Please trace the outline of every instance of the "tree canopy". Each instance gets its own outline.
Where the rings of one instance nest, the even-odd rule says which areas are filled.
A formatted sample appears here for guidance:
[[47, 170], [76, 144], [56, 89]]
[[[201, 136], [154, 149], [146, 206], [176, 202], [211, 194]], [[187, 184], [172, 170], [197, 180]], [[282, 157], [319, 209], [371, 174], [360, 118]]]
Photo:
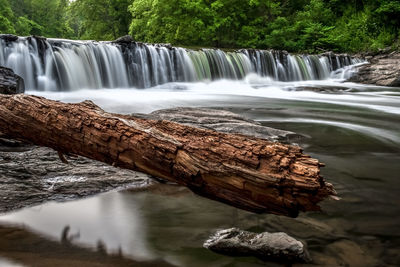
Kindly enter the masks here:
[[400, 23], [400, 2], [396, 0], [274, 0], [77, 0], [73, 1], [63, 0], [0, 0], [0, 33], [9, 33], [21, 35], [39, 35], [50, 37], [82, 39], [110, 40], [130, 33], [137, 41], [167, 43], [176, 45], [233, 48], [242, 48], [283, 49], [294, 52], [315, 52], [325, 50], [348, 52], [375, 50], [391, 45], [399, 47]]

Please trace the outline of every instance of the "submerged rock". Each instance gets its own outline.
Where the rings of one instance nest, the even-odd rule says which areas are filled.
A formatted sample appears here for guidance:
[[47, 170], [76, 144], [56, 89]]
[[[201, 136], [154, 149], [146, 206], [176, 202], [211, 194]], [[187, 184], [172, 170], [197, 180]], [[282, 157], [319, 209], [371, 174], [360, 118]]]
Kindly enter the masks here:
[[285, 90], [290, 91], [309, 91], [325, 93], [335, 93], [335, 94], [349, 90], [349, 88], [344, 86], [336, 86], [328, 85], [319, 85], [315, 86], [301, 86], [285, 87]]
[[278, 233], [271, 233], [265, 232], [259, 234], [245, 231], [235, 228], [230, 228], [232, 229], [221, 230], [212, 235], [203, 245], [206, 248], [218, 253], [234, 256], [254, 256], [263, 260], [275, 261], [288, 263], [295, 262], [310, 262], [311, 260], [304, 244], [297, 240], [282, 232]]
[[[288, 141], [289, 137], [299, 136], [292, 132], [272, 128], [264, 126], [257, 122], [226, 110], [203, 108], [197, 108], [179, 107], [177, 108], [165, 109], [156, 111], [149, 114], [140, 114], [141, 117], [152, 119], [167, 120], [199, 128], [203, 128], [226, 133], [236, 133], [266, 139], [270, 141]], [[136, 117], [139, 114], [135, 114]]]
[[24, 93], [25, 91], [24, 80], [19, 76], [14, 73], [12, 69], [7, 68], [3, 67], [0, 67], [0, 94], [13, 94]]
[[400, 53], [395, 52], [388, 54], [382, 54], [371, 56], [366, 57], [370, 63], [360, 66], [357, 71], [352, 77], [347, 80], [350, 82], [354, 82], [359, 83], [376, 85], [381, 86], [400, 87]]

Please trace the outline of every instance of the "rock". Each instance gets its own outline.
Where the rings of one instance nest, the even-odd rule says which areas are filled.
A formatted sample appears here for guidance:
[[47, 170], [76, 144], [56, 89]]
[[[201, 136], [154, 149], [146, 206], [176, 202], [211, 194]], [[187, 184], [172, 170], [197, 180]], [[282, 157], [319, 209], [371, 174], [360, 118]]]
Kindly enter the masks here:
[[158, 182], [153, 180], [147, 175], [142, 173], [116, 168], [106, 164], [80, 157], [66, 156], [69, 164], [62, 163], [58, 156], [57, 152], [49, 148], [33, 146], [16, 141], [0, 138], [0, 213], [6, 212], [25, 207], [39, 204], [50, 200], [65, 201], [80, 198], [119, 188], [144, 188]]
[[[298, 135], [292, 132], [272, 128], [264, 126], [257, 122], [226, 110], [199, 108], [178, 107], [180, 108], [174, 108], [155, 111], [150, 114], [140, 114], [141, 117], [160, 120], [167, 120], [176, 122], [199, 128], [204, 128], [226, 133], [236, 133], [266, 139], [272, 141], [285, 141], [289, 142], [289, 139], [293, 137], [298, 137]], [[133, 114], [136, 116], [139, 114]]]
[[24, 80], [19, 76], [14, 73], [12, 69], [7, 68], [3, 67], [0, 67], [0, 94], [13, 94], [24, 93], [25, 91]]
[[18, 40], [19, 37], [15, 35], [9, 34], [0, 34], [0, 39], [2, 39], [6, 41], [7, 42], [12, 42]]
[[278, 233], [270, 233], [266, 232], [259, 234], [245, 231], [235, 228], [230, 228], [232, 229], [221, 230], [212, 235], [203, 245], [206, 248], [218, 253], [234, 256], [254, 256], [263, 260], [283, 262], [287, 263], [300, 262], [310, 262], [311, 260], [304, 244], [297, 240], [282, 232]]
[[355, 74], [346, 81], [381, 86], [400, 87], [400, 52], [395, 53], [370, 55], [368, 57], [370, 63], [360, 66]]
[[119, 43], [128, 44], [135, 41], [134, 40], [132, 37], [133, 36], [127, 35], [124, 36], [120, 37], [112, 42], [115, 43]]
[[285, 90], [290, 91], [312, 91], [316, 92], [333, 93], [338, 93], [343, 92], [349, 89], [348, 87], [342, 86], [322, 85], [318, 85], [314, 86], [310, 85], [311, 86], [291, 86], [285, 87]]

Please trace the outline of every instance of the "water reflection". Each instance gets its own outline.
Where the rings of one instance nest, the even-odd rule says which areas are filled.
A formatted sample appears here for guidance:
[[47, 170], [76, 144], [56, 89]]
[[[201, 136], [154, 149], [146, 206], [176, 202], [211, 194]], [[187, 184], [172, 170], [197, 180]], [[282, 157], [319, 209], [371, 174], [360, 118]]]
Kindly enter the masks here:
[[[307, 242], [315, 264], [337, 266], [341, 265], [360, 266], [375, 266], [395, 263], [398, 259], [395, 253], [400, 252], [398, 230], [398, 206], [387, 207], [388, 201], [395, 201], [399, 198], [393, 193], [386, 194], [382, 189], [382, 185], [375, 189], [377, 184], [371, 181], [352, 180], [350, 175], [343, 173], [334, 165], [326, 171], [327, 176], [336, 175], [335, 183], [342, 198], [341, 202], [327, 201], [323, 204], [324, 213], [306, 213], [295, 219], [272, 215], [257, 215], [233, 208], [217, 202], [202, 198], [179, 186], [161, 184], [149, 191], [128, 191], [107, 193], [96, 197], [67, 203], [50, 203], [37, 208], [30, 208], [1, 217], [1, 221], [9, 223], [24, 223], [34, 230], [61, 242], [64, 247], [84, 246], [89, 247], [99, 255], [111, 254], [135, 259], [146, 254], [148, 260], [160, 259], [178, 266], [264, 266], [266, 264], [254, 258], [234, 258], [218, 255], [201, 247], [206, 238], [217, 229], [236, 227], [252, 231], [265, 231], [276, 232], [283, 231], [299, 239]], [[345, 158], [332, 160], [323, 156], [330, 163], [336, 162], [344, 170], [351, 169], [352, 163], [361, 166], [364, 162], [350, 161]], [[32, 249], [30, 243], [25, 240], [19, 240], [21, 246]], [[384, 188], [389, 188], [393, 177], [389, 176], [385, 180]], [[11, 255], [4, 248], [0, 248], [0, 254]], [[57, 217], [53, 216], [56, 208], [58, 212]], [[92, 211], [101, 208], [101, 213]], [[49, 252], [38, 250], [46, 255]], [[368, 200], [367, 196], [375, 196]]]
[[[58, 267], [83, 266], [87, 267], [112, 266], [173, 266], [163, 261], [159, 260], [145, 261], [139, 261], [127, 258], [121, 253], [108, 253], [105, 248], [99, 248], [96, 250], [83, 246], [79, 246], [68, 241], [60, 242], [46, 235], [40, 234], [26, 226], [16, 226], [8, 224], [0, 224], [0, 255], [4, 255], [7, 259], [0, 258], [0, 266], [9, 267], [32, 266], [49, 267], [60, 266]], [[67, 226], [64, 230], [69, 228]]]
[[129, 255], [138, 260], [147, 260], [154, 259], [154, 255], [147, 245], [146, 230], [146, 224], [136, 203], [127, 201], [119, 194], [107, 194], [94, 198], [89, 198], [78, 202], [60, 203], [52, 203], [22, 210], [0, 217], [0, 221], [21, 224], [26, 224], [36, 231], [48, 234], [55, 238], [59, 239], [61, 233], [61, 240], [63, 244], [74, 243], [89, 245], [94, 248], [98, 247], [98, 244], [102, 242], [107, 245], [102, 247], [109, 253], [119, 253], [121, 250], [123, 254]]
[[5, 267], [24, 267], [24, 265], [10, 261], [11, 260], [5, 259], [0, 257], [0, 266]]

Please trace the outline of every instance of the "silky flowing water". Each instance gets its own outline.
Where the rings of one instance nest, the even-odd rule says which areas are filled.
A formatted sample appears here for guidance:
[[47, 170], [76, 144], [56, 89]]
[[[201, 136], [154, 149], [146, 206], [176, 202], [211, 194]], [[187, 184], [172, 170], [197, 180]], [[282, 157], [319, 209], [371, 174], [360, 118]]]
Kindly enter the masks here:
[[[209, 235], [218, 229], [234, 227], [257, 232], [265, 231], [276, 232], [281, 231], [306, 242], [315, 264], [337, 266], [399, 266], [400, 259], [400, 88], [386, 88], [343, 83], [334, 80], [299, 82], [276, 82], [252, 74], [242, 81], [218, 81], [207, 83], [169, 83], [145, 90], [133, 89], [82, 90], [71, 92], [27, 92], [66, 102], [77, 102], [90, 99], [107, 111], [120, 113], [149, 112], [159, 109], [181, 106], [224, 108], [256, 120], [265, 125], [298, 133], [302, 136], [295, 140], [306, 152], [326, 164], [322, 171], [323, 176], [334, 185], [341, 200], [327, 200], [322, 203], [323, 212], [303, 213], [296, 219], [267, 214], [257, 215], [200, 197], [179, 186], [161, 184], [154, 189], [142, 191], [129, 190], [110, 192], [86, 199], [63, 203], [51, 202], [0, 216], [0, 225], [6, 227], [23, 225], [30, 231], [50, 240], [60, 241], [67, 226], [71, 227], [65, 234], [77, 236], [70, 242], [79, 247], [121, 254], [124, 258], [151, 262], [155, 260], [179, 266], [275, 266], [275, 263], [265, 263], [254, 258], [238, 258], [219, 255], [202, 248], [202, 244]], [[29, 266], [31, 262], [18, 262], [18, 257], [0, 251], [0, 263], [13, 262]], [[61, 253], [54, 256], [62, 259], [66, 256]]]

